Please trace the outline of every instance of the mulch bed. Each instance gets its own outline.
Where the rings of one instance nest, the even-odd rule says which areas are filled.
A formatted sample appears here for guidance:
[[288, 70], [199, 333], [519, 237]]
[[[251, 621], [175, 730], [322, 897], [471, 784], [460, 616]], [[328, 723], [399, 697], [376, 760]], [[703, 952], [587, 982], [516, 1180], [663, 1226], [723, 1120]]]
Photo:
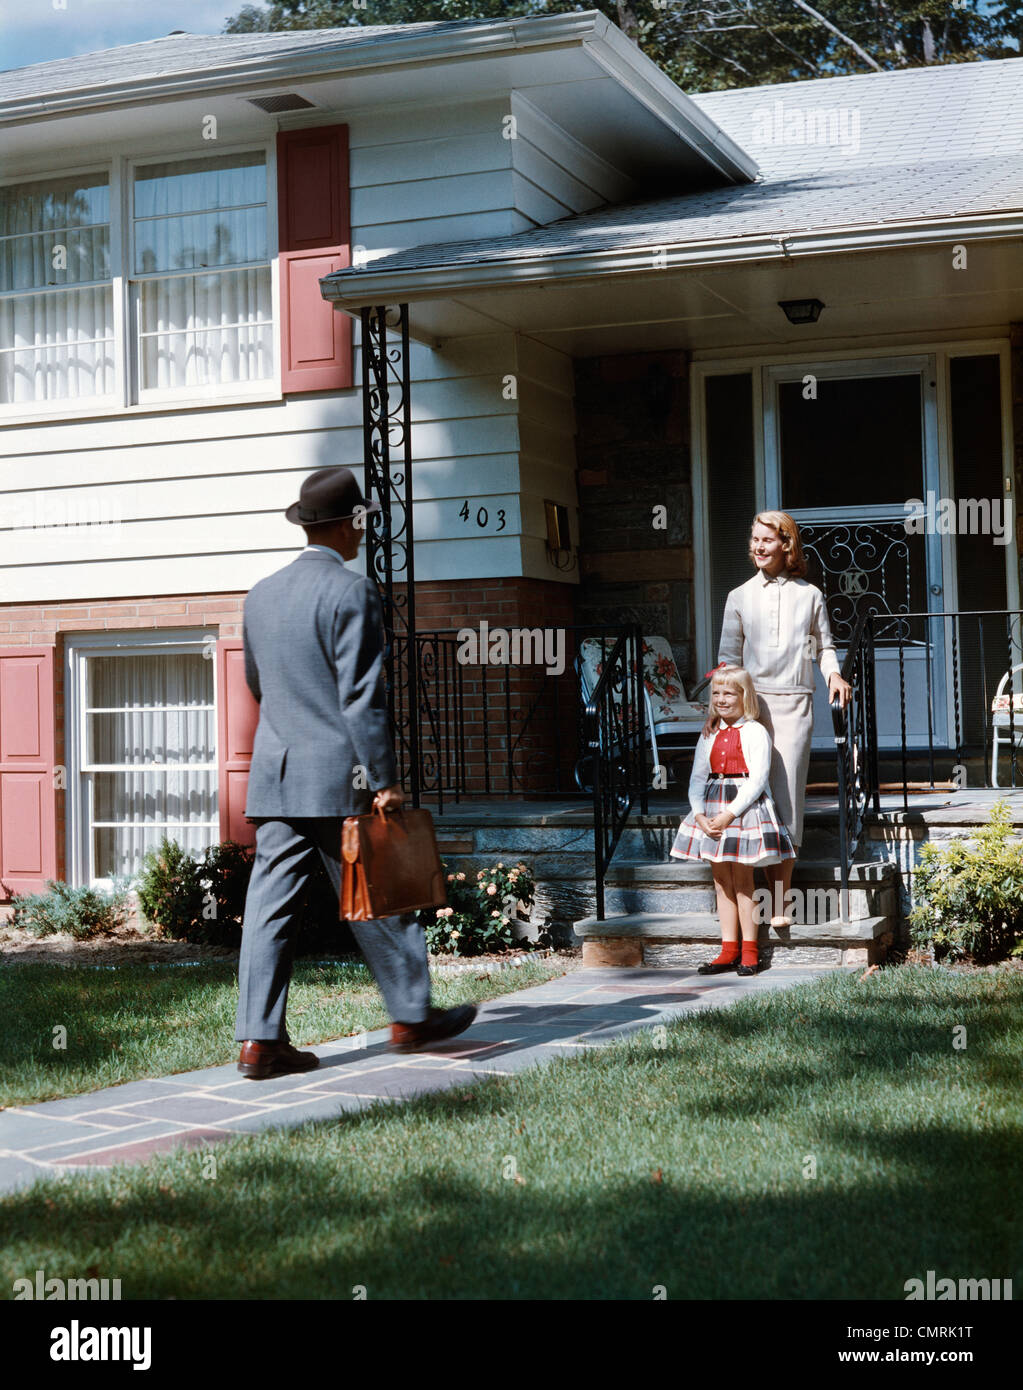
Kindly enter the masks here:
[[[162, 940], [143, 935], [130, 925], [82, 942], [63, 935], [40, 938], [21, 930], [0, 926], [0, 963], [85, 965], [168, 964], [198, 961], [237, 960], [238, 951], [229, 947], [204, 945], [174, 940]], [[446, 956], [430, 956], [431, 965], [467, 969], [507, 964], [514, 959], [546, 955], [550, 952], [515, 950], [469, 957]], [[558, 950], [557, 957], [566, 961], [581, 957], [581, 948]], [[318, 951], [313, 959], [351, 959], [350, 955]]]

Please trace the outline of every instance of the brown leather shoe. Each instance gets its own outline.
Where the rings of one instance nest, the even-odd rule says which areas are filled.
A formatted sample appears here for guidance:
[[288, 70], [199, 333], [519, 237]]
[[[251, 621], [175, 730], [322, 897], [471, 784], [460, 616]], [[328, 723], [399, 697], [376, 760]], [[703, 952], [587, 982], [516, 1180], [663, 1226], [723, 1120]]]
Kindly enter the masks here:
[[319, 1064], [319, 1059], [314, 1053], [298, 1051], [288, 1040], [274, 1041], [245, 1040], [242, 1045], [237, 1069], [248, 1079], [263, 1079], [315, 1069]]
[[456, 1035], [468, 1028], [475, 1018], [477, 1010], [474, 1005], [468, 1004], [445, 1010], [431, 1007], [427, 1020], [417, 1023], [391, 1022], [391, 1049], [400, 1052], [412, 1052], [439, 1041]]

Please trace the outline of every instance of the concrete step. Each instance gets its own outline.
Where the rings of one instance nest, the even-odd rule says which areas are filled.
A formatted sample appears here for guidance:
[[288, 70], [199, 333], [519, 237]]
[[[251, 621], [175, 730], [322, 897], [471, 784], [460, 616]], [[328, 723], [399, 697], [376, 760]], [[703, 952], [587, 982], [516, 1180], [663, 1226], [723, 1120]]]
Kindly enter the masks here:
[[[701, 963], [712, 958], [721, 937], [717, 915], [707, 912], [658, 913], [644, 912], [607, 917], [602, 921], [592, 916], [575, 922], [575, 932], [583, 941], [583, 964], [598, 966], [639, 966], [672, 968]], [[814, 926], [795, 926], [779, 931], [764, 924], [759, 934], [761, 964], [809, 964], [838, 966], [881, 963], [893, 938], [888, 915], [877, 915], [858, 919], [831, 921]]]
[[[669, 860], [658, 862], [638, 859], [621, 861], [614, 859], [605, 877], [605, 910], [608, 914], [714, 912], [716, 900], [710, 866], [696, 861]], [[895, 865], [877, 861], [850, 865], [848, 898], [843, 899], [841, 888], [841, 867], [832, 860], [799, 860], [795, 866], [792, 885], [796, 900], [789, 899], [790, 916], [801, 923], [815, 923], [844, 917], [858, 919], [894, 910]], [[785, 910], [780, 898], [776, 909], [767, 898], [766, 880], [758, 875], [755, 880], [757, 899], [769, 916]]]

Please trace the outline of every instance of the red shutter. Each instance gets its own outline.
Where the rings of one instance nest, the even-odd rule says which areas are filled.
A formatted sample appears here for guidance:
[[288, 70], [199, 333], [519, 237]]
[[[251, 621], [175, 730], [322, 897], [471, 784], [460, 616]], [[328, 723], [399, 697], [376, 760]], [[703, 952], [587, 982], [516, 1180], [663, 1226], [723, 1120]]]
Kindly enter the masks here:
[[278, 133], [277, 142], [282, 369], [282, 388], [286, 394], [353, 387], [354, 382], [352, 356], [352, 319], [322, 298], [318, 279], [351, 263], [348, 176], [348, 129], [344, 124]]
[[28, 894], [44, 891], [46, 880], [57, 877], [56, 840], [54, 647], [0, 649], [0, 900], [8, 901], [11, 893]]
[[245, 817], [244, 809], [254, 737], [259, 715], [259, 704], [250, 692], [245, 678], [243, 642], [239, 639], [223, 639], [217, 642], [218, 762], [218, 799], [221, 840], [233, 840], [246, 845], [255, 845], [255, 828]]

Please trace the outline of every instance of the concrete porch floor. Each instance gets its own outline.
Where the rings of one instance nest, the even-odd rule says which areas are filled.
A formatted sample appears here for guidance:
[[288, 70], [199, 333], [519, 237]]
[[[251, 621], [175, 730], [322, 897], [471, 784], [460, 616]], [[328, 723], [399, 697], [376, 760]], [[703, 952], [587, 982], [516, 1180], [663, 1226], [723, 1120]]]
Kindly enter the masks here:
[[[467, 798], [457, 803], [446, 798], [442, 813], [430, 799], [421, 804], [433, 812], [439, 839], [443, 839], [444, 825], [489, 826], [505, 824], [554, 825], [592, 825], [592, 804], [583, 798], [508, 800], [493, 798]], [[936, 820], [943, 824], [979, 824], [987, 820], [994, 802], [1004, 798], [1009, 803], [1013, 824], [1023, 825], [1023, 789], [968, 787], [959, 790], [909, 791], [907, 798], [909, 811], [905, 810], [902, 792], [882, 792], [880, 799], [881, 813], [894, 824]], [[678, 821], [688, 812], [688, 800], [676, 792], [651, 793], [646, 820]], [[832, 823], [838, 817], [837, 797], [811, 795], [806, 798], [806, 820]], [[637, 802], [629, 819], [642, 819]]]

